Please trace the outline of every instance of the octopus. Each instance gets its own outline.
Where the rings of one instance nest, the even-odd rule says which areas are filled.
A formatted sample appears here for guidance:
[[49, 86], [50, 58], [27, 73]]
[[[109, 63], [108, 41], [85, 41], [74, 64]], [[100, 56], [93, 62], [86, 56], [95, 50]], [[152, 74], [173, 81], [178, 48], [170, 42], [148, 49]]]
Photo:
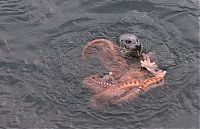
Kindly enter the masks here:
[[132, 101], [139, 96], [141, 92], [146, 92], [152, 89], [164, 85], [164, 78], [166, 74], [166, 71], [159, 69], [157, 64], [152, 61], [151, 54], [144, 52], [139, 40], [134, 34], [122, 34], [119, 38], [119, 42], [118, 44], [106, 39], [101, 38], [90, 41], [84, 46], [82, 53], [83, 60], [86, 62], [90, 57], [92, 57], [100, 60], [102, 65], [109, 73], [105, 75], [94, 74], [84, 78], [83, 83], [84, 87], [88, 89], [92, 94], [90, 102], [91, 106], [97, 109], [107, 106], [114, 105], [120, 105]]

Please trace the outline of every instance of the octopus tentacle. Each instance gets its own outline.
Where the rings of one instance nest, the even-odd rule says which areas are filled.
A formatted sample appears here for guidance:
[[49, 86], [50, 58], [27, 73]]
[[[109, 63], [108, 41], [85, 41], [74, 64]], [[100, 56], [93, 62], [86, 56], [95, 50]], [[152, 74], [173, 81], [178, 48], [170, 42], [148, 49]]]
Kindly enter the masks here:
[[129, 70], [124, 72], [124, 73], [120, 78], [120, 79], [116, 81], [121, 82], [123, 82], [133, 80], [143, 80], [149, 76], [145, 75], [148, 73], [145, 71], [137, 70], [132, 68], [132, 69]]
[[111, 102], [112, 105], [119, 105], [125, 103], [127, 103], [134, 100], [136, 98], [137, 98], [140, 93], [141, 90], [137, 88], [135, 88], [131, 90], [126, 94], [122, 96], [118, 99], [116, 99], [112, 101]]
[[86, 61], [89, 57], [90, 56], [95, 57], [101, 60], [102, 63], [106, 69], [114, 73], [114, 72], [118, 72], [128, 68], [128, 66], [125, 59], [124, 59], [120, 56], [118, 52], [118, 48], [112, 41], [104, 39], [98, 39], [88, 42], [87, 44], [83, 49], [82, 55], [84, 60]]
[[166, 71], [160, 70], [159, 70], [157, 65], [153, 62], [150, 61], [150, 57], [147, 55], [142, 55], [146, 58], [145, 59], [144, 61], [141, 60], [140, 62], [142, 67], [144, 67], [150, 72], [155, 75], [154, 77], [150, 78], [149, 78], [145, 80], [144, 81], [141, 87], [140, 86], [141, 90], [146, 91], [147, 91], [153, 88], [157, 87], [161, 85], [163, 85], [164, 81], [164, 77], [166, 73]]
[[92, 106], [96, 108], [99, 107], [103, 107], [110, 104], [118, 104], [124, 102], [122, 101], [127, 102], [132, 100], [137, 96], [138, 96], [140, 89], [137, 87], [141, 86], [142, 83], [140, 81], [136, 80], [132, 80], [132, 81], [122, 83], [112, 87], [110, 87], [106, 90], [94, 95], [91, 100], [91, 102]]
[[84, 78], [83, 82], [84, 86], [88, 89], [93, 93], [99, 93], [104, 91], [111, 87], [115, 86], [114, 85], [106, 82], [105, 80], [101, 78], [97, 75], [91, 75], [88, 77]]
[[140, 88], [143, 90], [141, 91], [145, 91], [145, 92], [153, 88], [163, 85], [164, 81], [164, 77], [166, 73], [166, 71], [159, 70], [156, 75], [156, 76], [145, 80]]

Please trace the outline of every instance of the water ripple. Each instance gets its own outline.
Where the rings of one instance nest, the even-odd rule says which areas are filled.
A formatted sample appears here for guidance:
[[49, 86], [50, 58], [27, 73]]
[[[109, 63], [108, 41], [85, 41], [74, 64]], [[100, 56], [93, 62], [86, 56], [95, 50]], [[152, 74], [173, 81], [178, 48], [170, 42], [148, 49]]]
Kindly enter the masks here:
[[[143, 1], [139, 0], [133, 1], [112, 0], [100, 1], [96, 0], [92, 1], [86, 0], [80, 1], [76, 0], [72, 1], [64, 0], [34, 0], [30, 1], [20, 0], [0, 0], [0, 92], [0, 128], [116, 128], [114, 129], [129, 128], [199, 128], [199, 123], [198, 119], [199, 107], [199, 60], [200, 56], [199, 51], [199, 25], [198, 21], [199, 11], [197, 1], [193, 0], [171, 1], [167, 0], [161, 1], [153, 0]], [[114, 41], [115, 43], [121, 33], [134, 33], [139, 37], [144, 48], [155, 53], [157, 62], [161, 68], [167, 71], [166, 82], [164, 86], [142, 94], [134, 101], [130, 103], [116, 107], [111, 107], [97, 111], [92, 109], [89, 104], [90, 93], [82, 87], [82, 79], [89, 74], [95, 73], [104, 74], [106, 71], [97, 60], [90, 60], [90, 65], [86, 66], [82, 61], [80, 52], [87, 41], [91, 40], [97, 37], [103, 37]]]

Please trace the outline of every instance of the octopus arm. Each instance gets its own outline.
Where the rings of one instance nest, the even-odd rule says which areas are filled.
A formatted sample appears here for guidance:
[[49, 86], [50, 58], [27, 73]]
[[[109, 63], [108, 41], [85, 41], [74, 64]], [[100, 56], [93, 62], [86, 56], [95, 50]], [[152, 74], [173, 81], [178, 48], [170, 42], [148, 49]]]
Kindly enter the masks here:
[[126, 91], [127, 93], [127, 89], [111, 88], [109, 88], [109, 89], [98, 94], [93, 95], [93, 97], [92, 97], [90, 102], [92, 107], [96, 108], [97, 109], [102, 108], [109, 105], [112, 100], [119, 99], [121, 95], [123, 95]]
[[166, 71], [165, 71], [158, 69], [158, 67], [156, 63], [150, 61], [150, 58], [148, 54], [144, 54], [143, 57], [144, 57], [144, 61], [141, 60], [140, 62], [142, 67], [145, 67], [148, 71], [154, 75], [154, 77], [149, 78], [145, 80], [140, 88], [144, 91], [147, 91], [153, 88], [155, 88], [159, 86], [162, 86], [164, 83], [164, 78], [166, 74]]
[[153, 88], [155, 88], [159, 86], [162, 86], [164, 83], [164, 77], [166, 73], [165, 71], [159, 70], [155, 76], [155, 77], [150, 78], [145, 80], [142, 85], [141, 88], [142, 90], [146, 92], [147, 91], [148, 91]]
[[94, 57], [99, 59], [104, 67], [109, 71], [113, 72], [113, 73], [117, 72], [118, 74], [121, 70], [122, 71], [128, 67], [126, 60], [121, 57], [118, 52], [118, 48], [112, 41], [104, 39], [95, 39], [97, 40], [93, 40], [87, 43], [83, 49], [82, 54], [83, 59], [84, 59], [86, 62], [89, 57]]
[[101, 78], [97, 75], [91, 75], [88, 77], [84, 78], [83, 83], [83, 85], [93, 93], [96, 94], [104, 91], [113, 86], [112, 85], [112, 84], [107, 83], [104, 79]]
[[[91, 100], [91, 105], [94, 107], [102, 107], [106, 106], [110, 104], [114, 104], [121, 103], [123, 101], [127, 102], [131, 100], [132, 100], [138, 96], [139, 92], [140, 89], [137, 88], [141, 85], [139, 81], [135, 81], [131, 82], [131, 81], [129, 82], [121, 83], [121, 84], [114, 86], [111, 87], [104, 91], [94, 95]], [[133, 90], [134, 89], [136, 90]]]
[[139, 96], [140, 90], [137, 88], [135, 88], [131, 90], [127, 93], [123, 95], [119, 98], [111, 101], [111, 104], [116, 105], [117, 105], [130, 102], [131, 101], [132, 101]]

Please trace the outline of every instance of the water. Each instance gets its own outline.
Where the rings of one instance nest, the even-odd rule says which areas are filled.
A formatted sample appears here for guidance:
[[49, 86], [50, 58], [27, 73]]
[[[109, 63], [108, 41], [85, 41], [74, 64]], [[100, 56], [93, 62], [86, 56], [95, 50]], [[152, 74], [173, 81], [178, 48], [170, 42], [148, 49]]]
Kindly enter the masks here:
[[[0, 0], [0, 128], [56, 128], [71, 129], [104, 128], [108, 129], [159, 128], [176, 128], [185, 129], [192, 128], [196, 129], [199, 128], [199, 60], [200, 56], [199, 47], [199, 6], [197, 0], [165, 0], [161, 1], [155, 0], [134, 0], [136, 1], [108, 0], [103, 1], [95, 0], [91, 1], [87, 0], [25, 0]], [[163, 69], [167, 71], [166, 83], [163, 87], [155, 89], [141, 96], [133, 102], [120, 107], [112, 107], [97, 111], [91, 108], [88, 103], [91, 96], [89, 92], [83, 88], [81, 83], [83, 78], [93, 73], [103, 73], [106, 71], [100, 65], [98, 61], [91, 60], [92, 65], [85, 67], [82, 62], [81, 55], [82, 49], [86, 42], [98, 37], [103, 37], [115, 41], [123, 33], [134, 33], [139, 37], [141, 42], [145, 48], [156, 53], [159, 60], [159, 66]]]

